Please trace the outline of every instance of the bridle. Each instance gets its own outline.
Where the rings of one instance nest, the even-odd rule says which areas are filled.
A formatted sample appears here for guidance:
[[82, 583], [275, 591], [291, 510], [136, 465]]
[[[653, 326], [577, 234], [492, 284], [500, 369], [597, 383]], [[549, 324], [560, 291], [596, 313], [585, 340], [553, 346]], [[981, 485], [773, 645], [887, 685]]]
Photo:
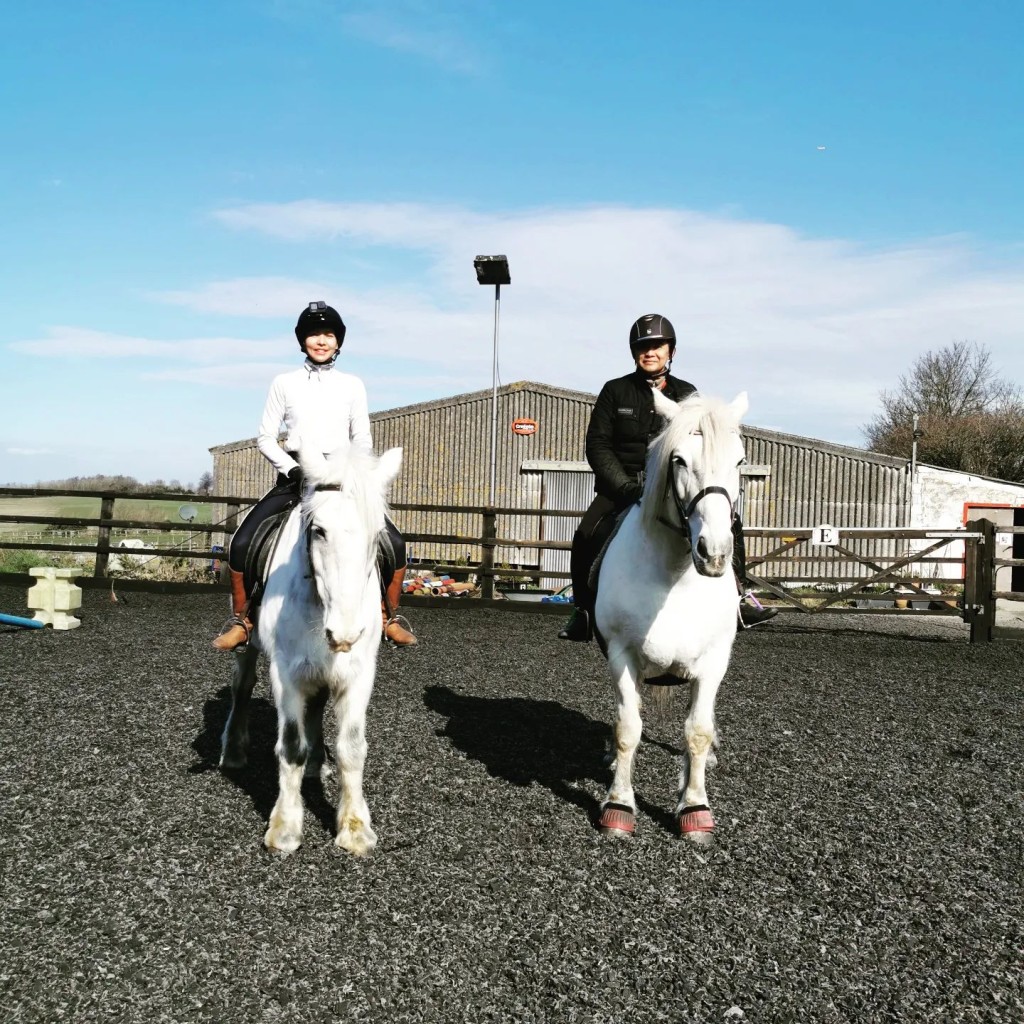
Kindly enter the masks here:
[[[312, 531], [312, 523], [308, 523], [304, 529], [306, 556], [308, 571], [304, 575], [304, 579], [315, 579], [315, 573], [311, 553]], [[341, 483], [333, 484], [320, 483], [313, 485], [312, 490], [316, 492], [331, 491], [339, 492], [343, 489]], [[370, 565], [367, 574], [367, 578], [377, 570], [377, 561], [374, 557], [369, 559]], [[312, 589], [314, 598], [320, 603], [319, 593], [315, 585]]]
[[686, 504], [679, 492], [675, 473], [670, 471], [670, 488], [672, 497], [680, 519], [679, 525], [673, 523], [663, 517], [659, 517], [659, 521], [673, 529], [683, 533], [688, 539], [690, 535], [689, 521], [699, 503], [706, 497], [713, 494], [719, 494], [725, 497], [730, 507], [730, 521], [734, 522], [737, 517], [733, 500], [727, 489], [717, 485], [712, 485], [703, 488]]

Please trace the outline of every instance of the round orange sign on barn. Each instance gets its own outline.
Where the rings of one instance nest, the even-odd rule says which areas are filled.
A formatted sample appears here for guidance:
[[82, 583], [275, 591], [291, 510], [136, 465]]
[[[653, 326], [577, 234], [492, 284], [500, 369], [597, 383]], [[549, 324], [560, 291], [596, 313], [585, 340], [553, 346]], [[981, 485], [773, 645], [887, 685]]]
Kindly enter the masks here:
[[527, 418], [518, 418], [512, 421], [511, 428], [513, 433], [519, 435], [532, 435], [537, 431], [538, 425], [535, 420]]

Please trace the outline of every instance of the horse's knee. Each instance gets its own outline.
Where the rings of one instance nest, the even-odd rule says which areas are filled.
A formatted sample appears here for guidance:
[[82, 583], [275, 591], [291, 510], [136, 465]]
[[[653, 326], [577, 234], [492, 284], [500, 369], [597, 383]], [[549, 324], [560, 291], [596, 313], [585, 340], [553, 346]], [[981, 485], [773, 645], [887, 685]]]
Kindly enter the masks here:
[[277, 751], [279, 757], [289, 764], [297, 766], [304, 766], [309, 756], [309, 746], [297, 722], [290, 720], [285, 722], [282, 729]]

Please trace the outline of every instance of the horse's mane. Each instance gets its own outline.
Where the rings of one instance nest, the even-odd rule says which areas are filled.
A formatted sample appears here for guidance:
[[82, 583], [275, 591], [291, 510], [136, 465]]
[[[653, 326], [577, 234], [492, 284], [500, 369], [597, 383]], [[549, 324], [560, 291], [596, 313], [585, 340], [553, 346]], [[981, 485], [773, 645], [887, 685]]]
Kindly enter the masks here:
[[726, 451], [725, 439], [732, 433], [739, 430], [739, 419], [728, 402], [715, 398], [696, 394], [679, 403], [679, 412], [652, 442], [647, 454], [644, 493], [645, 500], [641, 503], [641, 515], [646, 526], [652, 526], [661, 513], [661, 499], [666, 493], [672, 453], [690, 434], [699, 433], [703, 436], [703, 460], [705, 468], [716, 466]]
[[[367, 450], [351, 447], [345, 451], [333, 453], [328, 456], [323, 471], [306, 480], [306, 485], [341, 485], [345, 494], [353, 498], [360, 520], [369, 534], [375, 537], [383, 524], [383, 519], [389, 512], [388, 502], [373, 473], [378, 461], [377, 456]], [[329, 498], [333, 491], [326, 490], [309, 493], [303, 507], [304, 526], [308, 524], [309, 519]]]

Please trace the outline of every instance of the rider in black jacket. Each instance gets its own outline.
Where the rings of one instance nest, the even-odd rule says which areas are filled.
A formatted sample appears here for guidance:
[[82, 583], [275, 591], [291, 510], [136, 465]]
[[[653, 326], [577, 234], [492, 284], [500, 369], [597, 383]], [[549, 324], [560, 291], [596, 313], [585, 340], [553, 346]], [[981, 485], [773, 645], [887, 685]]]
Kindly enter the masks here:
[[[696, 392], [695, 386], [668, 373], [676, 343], [675, 332], [667, 318], [651, 313], [634, 322], [630, 334], [630, 349], [637, 366], [631, 374], [606, 382], [597, 398], [586, 434], [586, 455], [595, 475], [595, 496], [574, 535], [570, 562], [575, 608], [572, 616], [558, 636], [564, 639], [585, 641], [592, 637], [591, 615], [594, 597], [588, 579], [591, 565], [609, 536], [618, 515], [641, 498], [647, 447], [664, 426], [664, 421], [655, 412], [651, 389], [660, 388], [665, 395], [678, 403]], [[749, 628], [774, 616], [777, 610], [744, 603], [740, 605], [741, 624]], [[739, 583], [745, 581], [745, 552], [740, 519], [734, 519], [734, 569]]]

